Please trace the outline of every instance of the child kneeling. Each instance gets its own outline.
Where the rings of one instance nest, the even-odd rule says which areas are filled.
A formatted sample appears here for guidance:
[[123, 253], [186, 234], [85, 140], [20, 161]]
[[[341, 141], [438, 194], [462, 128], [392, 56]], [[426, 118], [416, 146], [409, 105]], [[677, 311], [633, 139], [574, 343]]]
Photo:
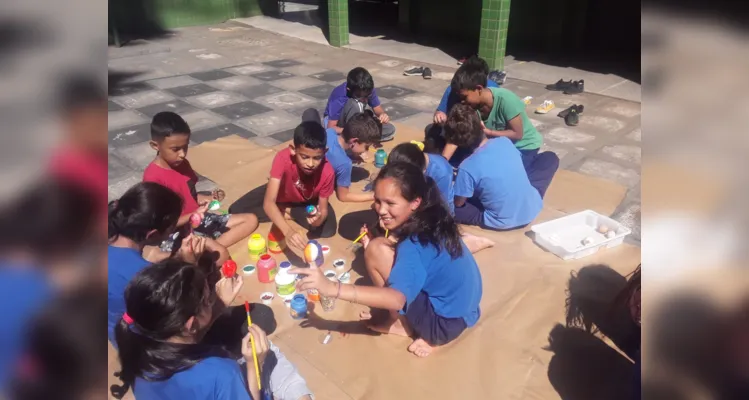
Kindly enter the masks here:
[[[365, 252], [366, 267], [375, 287], [344, 284], [327, 280], [320, 269], [295, 269], [289, 272], [305, 276], [297, 286], [301, 290], [315, 288], [323, 295], [389, 311], [389, 318], [383, 322], [368, 321], [369, 328], [379, 332], [410, 336], [415, 339], [407, 349], [419, 357], [427, 357], [435, 347], [454, 341], [465, 329], [476, 324], [480, 315], [479, 303], [482, 295], [482, 284], [479, 269], [471, 253], [461, 239], [458, 227], [442, 202], [441, 196], [433, 180], [425, 176], [419, 168], [409, 163], [396, 162], [385, 165], [374, 182], [375, 206], [381, 228], [389, 231], [389, 237], [375, 239], [368, 243]], [[370, 313], [362, 313], [362, 320], [371, 318]]]

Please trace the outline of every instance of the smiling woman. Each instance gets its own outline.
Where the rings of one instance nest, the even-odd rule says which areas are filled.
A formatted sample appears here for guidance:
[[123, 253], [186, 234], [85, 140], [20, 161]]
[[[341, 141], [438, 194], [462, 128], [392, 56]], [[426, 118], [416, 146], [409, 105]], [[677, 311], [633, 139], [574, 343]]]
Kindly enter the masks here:
[[369, 328], [378, 332], [414, 337], [414, 342], [408, 347], [409, 351], [420, 357], [427, 357], [435, 346], [443, 345], [455, 339], [467, 328], [474, 325], [480, 316], [479, 304], [482, 293], [481, 277], [476, 262], [461, 239], [458, 227], [442, 203], [439, 192], [431, 178], [425, 177], [419, 168], [408, 163], [396, 162], [383, 167], [375, 182], [375, 209], [379, 217], [380, 226], [390, 232], [389, 238], [364, 240], [366, 269], [375, 287], [351, 285], [329, 281], [320, 269], [295, 269], [289, 272], [306, 276], [297, 284], [300, 291], [315, 287], [324, 297], [333, 297], [389, 311], [385, 321], [374, 321], [370, 312], [363, 312], [360, 317], [367, 322]]

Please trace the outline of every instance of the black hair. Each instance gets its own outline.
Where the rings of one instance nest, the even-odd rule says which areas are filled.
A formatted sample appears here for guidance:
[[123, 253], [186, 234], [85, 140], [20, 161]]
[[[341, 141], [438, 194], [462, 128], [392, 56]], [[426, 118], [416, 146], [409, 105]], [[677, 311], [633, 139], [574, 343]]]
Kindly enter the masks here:
[[468, 105], [460, 104], [456, 104], [450, 111], [444, 127], [444, 133], [446, 142], [459, 146], [473, 149], [479, 145], [483, 139], [485, 134], [479, 117], [476, 111]]
[[45, 309], [31, 323], [27, 335], [27, 345], [23, 354], [21, 366], [15, 373], [16, 377], [11, 398], [22, 400], [30, 400], [54, 398], [64, 400], [80, 399], [83, 393], [89, 393], [100, 389], [105, 380], [101, 373], [101, 365], [106, 362], [106, 349], [99, 341], [91, 340], [91, 333], [100, 329], [106, 322], [106, 292], [103, 288], [89, 287], [82, 290], [73, 291], [45, 305]]
[[365, 110], [365, 112], [356, 114], [345, 123], [343, 130], [341, 134], [345, 141], [352, 139], [357, 139], [360, 143], [375, 144], [380, 142], [382, 137], [382, 126], [379, 121], [374, 116], [371, 110]]
[[88, 242], [95, 231], [95, 223], [98, 214], [91, 212], [101, 205], [100, 201], [87, 190], [74, 182], [47, 178], [35, 184], [23, 192], [19, 197], [4, 205], [0, 211], [0, 250], [23, 251], [44, 257], [58, 255], [74, 251]]
[[64, 77], [57, 97], [58, 107], [64, 113], [71, 113], [81, 109], [98, 106], [103, 107], [107, 101], [107, 93], [103, 86], [93, 77], [89, 74], [75, 73]]
[[303, 146], [312, 149], [325, 149], [327, 144], [327, 134], [325, 128], [323, 128], [321, 124], [315, 121], [304, 121], [295, 128], [294, 133], [293, 142], [295, 147]]
[[423, 151], [415, 144], [411, 143], [401, 143], [392, 149], [388, 156], [388, 163], [399, 162], [406, 162], [414, 165], [422, 171], [426, 168], [426, 162]]
[[175, 134], [189, 135], [191, 132], [189, 125], [187, 123], [182, 117], [175, 113], [170, 111], [164, 111], [156, 114], [153, 118], [151, 124], [151, 139], [157, 141], [161, 141], [165, 138]]
[[356, 98], [367, 97], [371, 94], [374, 89], [374, 83], [372, 75], [367, 70], [362, 67], [356, 67], [347, 74], [346, 84], [348, 97]]
[[408, 240], [413, 236], [423, 245], [432, 244], [441, 252], [444, 248], [453, 259], [460, 257], [463, 253], [462, 241], [459, 229], [443, 200], [438, 188], [432, 178], [425, 176], [421, 169], [412, 164], [403, 162], [390, 162], [382, 169], [375, 180], [375, 187], [379, 181], [388, 178], [393, 179], [399, 187], [402, 196], [409, 202], [421, 197], [421, 202], [419, 206], [403, 224], [396, 230], [399, 241]]
[[169, 259], [149, 266], [138, 272], [126, 287], [125, 294], [126, 313], [133, 320], [131, 325], [121, 318], [115, 329], [115, 335], [121, 368], [118, 374], [124, 385], [112, 385], [110, 389], [113, 396], [119, 399], [133, 386], [136, 378], [152, 381], [167, 380], [176, 373], [189, 369], [205, 358], [212, 357], [232, 358], [231, 354], [223, 347], [200, 343], [194, 344], [170, 343], [168, 339], [182, 335], [186, 324], [190, 318], [199, 315], [207, 303], [210, 297], [215, 298], [215, 287], [209, 284], [206, 269], [175, 259]]
[[181, 213], [183, 203], [181, 197], [171, 190], [159, 184], [151, 182], [141, 182], [128, 189], [120, 199], [110, 202], [108, 206], [108, 238], [111, 242], [121, 235], [130, 239], [139, 244], [144, 244], [147, 240], [146, 235], [151, 231], [165, 232], [176, 226]]
[[454, 75], [451, 82], [451, 92], [456, 94], [462, 90], [476, 90], [477, 86], [487, 87], [489, 68], [487, 63], [483, 59], [473, 56], [467, 62], [460, 66]]

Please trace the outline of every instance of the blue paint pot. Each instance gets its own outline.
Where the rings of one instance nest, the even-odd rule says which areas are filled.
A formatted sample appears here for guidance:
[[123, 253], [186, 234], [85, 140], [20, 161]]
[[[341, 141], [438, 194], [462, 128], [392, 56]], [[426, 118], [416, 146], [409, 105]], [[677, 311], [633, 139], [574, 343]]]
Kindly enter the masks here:
[[291, 317], [294, 319], [302, 319], [306, 318], [307, 314], [307, 300], [304, 294], [295, 294], [291, 301], [290, 310]]

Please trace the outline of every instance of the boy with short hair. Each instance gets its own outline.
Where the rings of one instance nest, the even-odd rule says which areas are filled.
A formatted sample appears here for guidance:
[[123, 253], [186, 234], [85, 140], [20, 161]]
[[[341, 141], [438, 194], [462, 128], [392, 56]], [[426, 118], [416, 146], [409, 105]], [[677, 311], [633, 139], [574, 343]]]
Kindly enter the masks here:
[[326, 129], [327, 139], [327, 150], [326, 157], [335, 172], [336, 184], [336, 197], [343, 202], [365, 202], [374, 200], [373, 192], [361, 193], [354, 193], [350, 191], [353, 163], [350, 156], [359, 157], [368, 151], [371, 146], [379, 143], [381, 136], [381, 127], [370, 110], [366, 110], [366, 112], [358, 114], [349, 119], [340, 135], [332, 128]]
[[[273, 161], [263, 203], [263, 210], [273, 224], [272, 231], [280, 231], [286, 239], [286, 243], [299, 251], [303, 250], [308, 241], [302, 234], [291, 227], [283, 216], [287, 208], [292, 219], [309, 231], [310, 236], [326, 238], [335, 235], [337, 229], [335, 213], [329, 203], [329, 197], [333, 194], [335, 174], [325, 156], [327, 139], [325, 130], [317, 121], [305, 121], [296, 127], [292, 144], [277, 153]], [[315, 213], [311, 216], [305, 209], [310, 205], [315, 206]]]
[[[458, 69], [451, 83], [451, 90], [458, 95], [462, 104], [468, 105], [480, 114], [485, 135], [490, 138], [505, 137], [512, 141], [521, 154], [523, 165], [529, 180], [543, 198], [559, 165], [559, 157], [553, 152], [538, 153], [544, 139], [532, 124], [525, 110], [526, 105], [515, 93], [503, 88], [487, 88], [485, 72], [469, 65], [463, 65]], [[457, 146], [448, 140], [442, 155], [449, 160], [453, 155]]]
[[323, 127], [332, 128], [340, 135], [347, 121], [356, 114], [364, 112], [366, 105], [370, 107], [382, 125], [382, 136], [381, 141], [388, 141], [393, 139], [395, 135], [395, 127], [390, 122], [389, 116], [385, 112], [376, 93], [372, 76], [367, 70], [361, 67], [357, 67], [348, 72], [347, 81], [333, 89], [329, 98], [324, 112]]
[[[210, 200], [223, 200], [224, 192], [217, 188], [210, 196], [196, 192], [198, 178], [186, 157], [189, 145], [191, 130], [182, 117], [175, 113], [167, 111], [156, 114], [152, 119], [150, 146], [157, 151], [156, 158], [145, 168], [143, 181], [158, 183], [174, 191], [182, 197], [183, 207], [177, 226], [186, 228], [192, 214], [198, 213], [202, 218], [201, 223], [194, 231], [213, 239], [223, 246], [227, 248], [248, 236], [257, 228], [258, 222], [255, 214], [232, 214], [220, 215], [207, 212]], [[174, 241], [178, 238], [177, 234], [162, 244], [162, 251], [172, 252]]]
[[445, 127], [445, 133], [447, 141], [469, 149], [473, 152], [460, 164], [454, 186], [455, 220], [460, 223], [496, 230], [507, 230], [525, 226], [534, 220], [542, 208], [542, 200], [538, 192], [531, 184], [525, 172], [520, 154], [510, 140], [506, 137], [500, 137], [490, 140], [486, 137], [483, 125], [476, 112], [468, 105], [458, 104], [451, 110]]

